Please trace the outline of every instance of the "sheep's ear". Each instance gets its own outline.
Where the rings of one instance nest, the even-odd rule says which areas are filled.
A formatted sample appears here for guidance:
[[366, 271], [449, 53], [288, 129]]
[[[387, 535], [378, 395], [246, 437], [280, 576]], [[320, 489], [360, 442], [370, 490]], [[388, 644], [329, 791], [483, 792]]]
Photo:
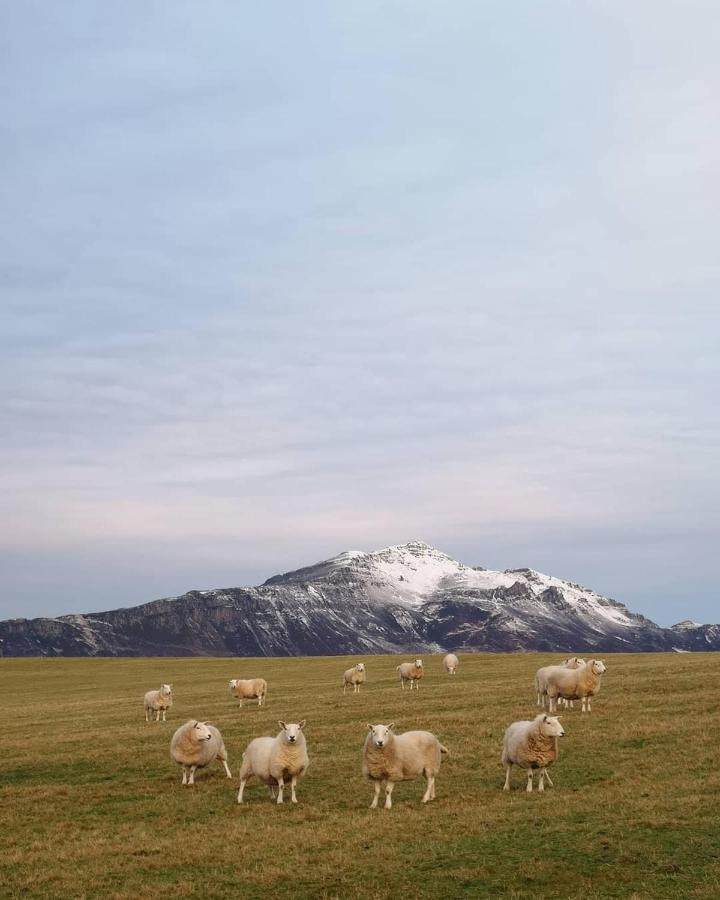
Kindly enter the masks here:
[[545, 715], [543, 715], [543, 722], [547, 722], [548, 721], [548, 717], [545, 713]]
[[197, 728], [198, 724], [199, 724], [198, 720], [194, 720], [193, 723], [193, 727], [196, 728]]
[[391, 723], [387, 726], [389, 730], [390, 730], [394, 729], [395, 725], [394, 721], [393, 723]]
[[306, 720], [302, 720], [298, 725], [299, 729], [301, 729], [305, 726], [306, 722]]
[[284, 730], [286, 729], [286, 724], [282, 721], [278, 720], [278, 724], [281, 729]]
[[373, 725], [369, 723], [367, 725], [368, 732], [372, 732], [373, 728]]

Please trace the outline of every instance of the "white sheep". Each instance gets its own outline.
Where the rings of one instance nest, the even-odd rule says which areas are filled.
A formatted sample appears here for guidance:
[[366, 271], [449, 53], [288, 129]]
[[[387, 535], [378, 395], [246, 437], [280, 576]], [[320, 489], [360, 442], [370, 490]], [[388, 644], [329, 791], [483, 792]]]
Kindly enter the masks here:
[[443, 658], [442, 663], [447, 673], [451, 675], [455, 675], [457, 668], [459, 664], [459, 660], [457, 656], [453, 653], [449, 653]]
[[256, 777], [270, 788], [270, 796], [274, 797], [274, 784], [278, 787], [277, 804], [283, 804], [283, 792], [286, 781], [290, 781], [292, 803], [297, 803], [296, 792], [297, 781], [306, 773], [309, 762], [305, 737], [302, 731], [305, 725], [305, 719], [299, 723], [290, 723], [278, 722], [281, 730], [275, 737], [260, 737], [251, 741], [244, 752], [240, 775], [240, 783], [237, 802], [242, 804], [245, 785], [252, 776]]
[[166, 712], [172, 705], [172, 685], [168, 684], [162, 684], [160, 690], [152, 690], [145, 693], [144, 700], [144, 709], [146, 722], [151, 721], [151, 713], [155, 713], [155, 721], [159, 721], [162, 714], [162, 721], [166, 721]]
[[360, 693], [360, 685], [366, 681], [366, 671], [364, 663], [357, 663], [355, 666], [345, 671], [343, 677], [343, 694], [345, 694], [348, 685], [352, 686], [354, 693]]
[[590, 659], [585, 664], [574, 670], [562, 668], [556, 668], [547, 675], [547, 692], [551, 712], [555, 711], [557, 698], [561, 697], [570, 700], [580, 699], [582, 703], [581, 708], [582, 713], [591, 711], [591, 698], [599, 693], [602, 676], [606, 669], [605, 664], [600, 660]]
[[196, 720], [190, 720], [177, 729], [171, 740], [170, 747], [171, 758], [182, 767], [183, 773], [182, 784], [193, 785], [196, 768], [202, 768], [210, 764], [217, 759], [223, 764], [228, 779], [232, 777], [227, 762], [227, 754], [222, 737], [218, 729], [209, 723]]
[[262, 706], [265, 700], [267, 691], [267, 682], [262, 678], [253, 678], [251, 679], [231, 679], [228, 684], [229, 689], [232, 696], [239, 700], [239, 706], [242, 707], [244, 699], [258, 699], [258, 707]]
[[406, 682], [410, 681], [410, 690], [412, 690], [414, 684], [416, 689], [419, 689], [419, 681], [424, 675], [423, 661], [417, 658], [413, 663], [405, 662], [396, 667], [400, 675], [401, 686], [404, 691]]
[[553, 783], [546, 768], [556, 761], [559, 752], [558, 740], [565, 733], [558, 717], [551, 717], [542, 713], [532, 720], [514, 722], [507, 729], [504, 735], [501, 760], [506, 770], [504, 790], [510, 790], [511, 765], [515, 764], [527, 770], [527, 792], [533, 791], [533, 774], [535, 769], [540, 769], [539, 790], [544, 791], [544, 778], [552, 787]]
[[362, 770], [364, 776], [374, 782], [374, 796], [370, 808], [377, 808], [381, 787], [385, 790], [385, 810], [392, 807], [391, 795], [396, 782], [423, 776], [427, 779], [427, 787], [422, 799], [423, 804], [435, 798], [435, 778], [441, 766], [441, 754], [449, 752], [432, 733], [425, 731], [411, 731], [398, 735], [393, 734], [394, 723], [388, 724], [367, 725], [368, 731], [364, 747]]
[[547, 691], [547, 678], [549, 673], [556, 668], [567, 669], [575, 669], [584, 664], [586, 661], [578, 657], [569, 657], [557, 665], [543, 667], [537, 670], [535, 677], [535, 688], [537, 695], [537, 701], [536, 705], [544, 708]]

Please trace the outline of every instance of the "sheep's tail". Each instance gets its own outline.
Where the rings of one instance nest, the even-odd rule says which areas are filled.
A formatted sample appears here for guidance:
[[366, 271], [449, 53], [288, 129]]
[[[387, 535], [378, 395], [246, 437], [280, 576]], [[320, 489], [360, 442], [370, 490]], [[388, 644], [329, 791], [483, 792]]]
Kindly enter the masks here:
[[450, 755], [450, 752], [444, 745], [440, 744], [440, 748], [441, 754], [445, 754]]
[[399, 664], [397, 667], [396, 665], [396, 671], [399, 671], [401, 667]]

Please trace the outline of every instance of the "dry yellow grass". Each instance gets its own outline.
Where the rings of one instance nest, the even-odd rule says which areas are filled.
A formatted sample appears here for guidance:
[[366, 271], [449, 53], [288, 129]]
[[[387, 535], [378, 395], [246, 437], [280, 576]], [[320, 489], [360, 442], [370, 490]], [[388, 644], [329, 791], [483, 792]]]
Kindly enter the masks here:
[[[536, 714], [531, 680], [537, 666], [556, 660], [554, 655], [487, 655], [463, 656], [457, 677], [445, 676], [438, 658], [426, 658], [426, 675], [418, 692], [399, 691], [395, 657], [367, 657], [368, 681], [360, 695], [342, 695], [342, 672], [354, 661], [346, 657], [240, 661], [223, 659], [0, 660], [3, 693], [0, 890], [3, 896], [44, 897], [350, 897], [379, 898], [403, 895], [423, 897], [694, 898], [720, 896], [720, 779], [718, 763], [720, 655], [605, 655], [609, 669], [591, 715], [567, 712], [561, 758], [552, 773], [556, 788], [527, 796], [520, 772], [509, 795], [503, 794], [499, 747], [507, 723]], [[277, 720], [306, 718], [311, 767], [298, 789], [299, 806], [275, 807], [260, 786], [248, 787], [245, 806], [236, 805], [237, 777], [228, 782], [218, 765], [199, 774], [194, 788], [181, 787], [179, 769], [169, 760], [169, 740], [177, 725], [192, 717], [208, 718], [222, 730], [234, 776], [249, 738], [275, 733]], [[422, 783], [410, 782], [396, 787], [392, 812], [368, 810], [372, 792], [359, 773], [367, 722], [395, 721], [399, 731], [420, 727], [435, 732], [451, 751], [437, 779], [438, 801], [421, 806]], [[238, 708], [226, 691], [227, 678], [257, 675], [269, 680], [267, 706]], [[174, 683], [175, 702], [166, 723], [144, 723], [142, 694], [163, 682]]]

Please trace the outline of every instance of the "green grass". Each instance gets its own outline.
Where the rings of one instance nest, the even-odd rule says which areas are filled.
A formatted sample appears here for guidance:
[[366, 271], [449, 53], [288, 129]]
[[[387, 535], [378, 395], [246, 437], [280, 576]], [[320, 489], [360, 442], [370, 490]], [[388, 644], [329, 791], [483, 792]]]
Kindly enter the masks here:
[[[442, 674], [438, 658], [425, 657], [427, 674], [418, 692], [401, 692], [395, 679], [396, 657], [366, 657], [369, 681], [359, 696], [341, 694], [341, 672], [351, 664], [350, 658], [265, 659], [248, 661], [213, 659], [0, 660], [3, 709], [0, 791], [0, 896], [15, 897], [355, 897], [682, 898], [720, 897], [720, 768], [718, 764], [720, 654], [605, 655], [608, 671], [591, 715], [567, 712], [561, 757], [551, 773], [556, 788], [527, 796], [523, 774], [516, 772], [511, 794], [504, 794], [499, 752], [503, 731], [509, 722], [536, 714], [531, 677], [555, 655], [464, 655], [456, 678]], [[250, 784], [243, 807], [236, 804], [237, 778], [227, 781], [219, 765], [198, 774], [195, 787], [185, 789], [167, 751], [176, 726], [194, 716], [210, 720], [222, 730], [234, 776], [238, 773], [242, 750], [251, 737], [277, 732], [277, 720], [305, 719], [311, 765], [298, 790], [299, 805], [273, 806], [263, 788]], [[399, 731], [420, 727], [433, 731], [451, 751], [437, 778], [437, 801], [423, 807], [421, 782], [400, 783], [394, 791], [392, 811], [368, 809], [373, 789], [360, 777], [361, 751], [368, 722], [393, 722]], [[269, 682], [267, 707], [238, 707], [226, 691], [227, 678], [261, 675]], [[167, 723], [144, 723], [142, 695], [162, 682], [173, 682], [175, 701]]]

